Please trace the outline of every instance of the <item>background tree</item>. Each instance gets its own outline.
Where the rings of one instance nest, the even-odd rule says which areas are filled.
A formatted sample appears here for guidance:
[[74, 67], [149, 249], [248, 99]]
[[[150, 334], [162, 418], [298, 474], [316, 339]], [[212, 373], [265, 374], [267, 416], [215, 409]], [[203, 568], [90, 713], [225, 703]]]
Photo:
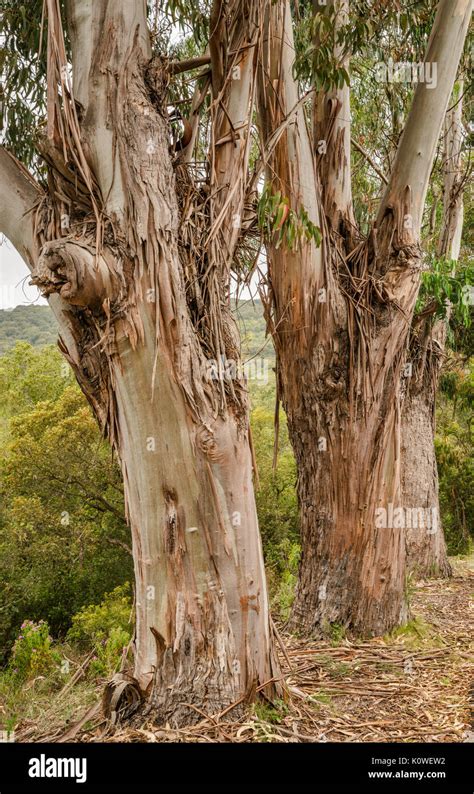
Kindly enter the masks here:
[[[421, 287], [413, 320], [407, 359], [402, 420], [402, 504], [436, 512], [438, 516], [436, 532], [426, 527], [408, 529], [408, 566], [423, 576], [449, 572], [437, 490], [437, 470], [434, 445], [435, 396], [438, 383], [436, 372], [446, 358], [446, 353], [440, 350], [438, 332], [432, 345], [427, 340], [435, 324], [440, 332], [439, 320], [450, 304], [457, 328], [470, 322], [468, 284], [472, 279], [467, 266], [468, 228], [465, 224], [463, 250], [460, 262], [454, 273], [450, 255], [442, 255], [440, 245], [446, 239], [446, 213], [458, 218], [457, 233], [461, 235], [463, 223], [459, 211], [461, 195], [469, 185], [470, 169], [470, 144], [468, 131], [470, 83], [468, 46], [459, 70], [459, 81], [449, 105], [444, 131], [440, 137], [427, 195], [421, 237], [424, 258]], [[412, 86], [401, 81], [385, 82], [363, 79], [373, 65], [369, 52], [354, 60], [351, 84], [354, 206], [360, 229], [367, 232], [380, 197], [380, 186], [386, 183], [411, 101]], [[410, 7], [394, 4], [393, 14], [375, 29], [375, 41], [389, 53], [394, 63], [408, 65], [422, 62], [426, 39], [433, 23], [434, 11], [430, 4], [420, 2]], [[449, 191], [452, 201], [441, 200]], [[453, 147], [454, 129], [459, 142]], [[444, 497], [444, 514], [450, 500]]]
[[[303, 239], [296, 251], [280, 246], [279, 216], [267, 236], [271, 306], [267, 312], [277, 351], [279, 385], [297, 463], [302, 539], [302, 560], [292, 619], [293, 626], [310, 632], [336, 622], [360, 632], [383, 633], [405, 618], [405, 529], [402, 525], [377, 526], [378, 511], [401, 504], [400, 452], [401, 377], [407, 339], [421, 279], [420, 243], [422, 215], [439, 134], [454, 84], [471, 13], [469, 1], [454, 6], [446, 0], [439, 3], [424, 63], [437, 65], [437, 87], [418, 83], [375, 222], [364, 239], [353, 226], [350, 170], [350, 120], [341, 114], [350, 90], [339, 45], [350, 40], [345, 22], [349, 8], [347, 2], [330, 2], [322, 15], [316, 2], [312, 25], [316, 54], [323, 24], [329, 29], [336, 67], [329, 82], [318, 75], [316, 107], [327, 105], [327, 113], [318, 115], [310, 135], [293, 73], [294, 49], [290, 3], [280, 0], [267, 13], [263, 50], [264, 76], [258, 94], [267, 169], [268, 195], [287, 197], [290, 209], [285, 218], [301, 217], [302, 206], [309, 222], [323, 230], [322, 246], [315, 238]], [[359, 24], [363, 31], [371, 22], [365, 18]]]
[[457, 268], [461, 245], [463, 221], [463, 193], [469, 170], [469, 154], [465, 145], [466, 136], [463, 123], [463, 85], [461, 81], [453, 95], [451, 107], [446, 115], [444, 133], [443, 172], [443, 204], [441, 226], [436, 253], [431, 270], [426, 273], [418, 307], [413, 320], [407, 359], [410, 377], [406, 380], [407, 393], [403, 404], [402, 427], [402, 504], [419, 506], [438, 513], [437, 526], [430, 529], [423, 527], [410, 528], [407, 532], [407, 566], [421, 576], [440, 575], [449, 577], [451, 570], [447, 557], [446, 545], [440, 521], [438, 475], [434, 448], [436, 395], [441, 369], [445, 355], [447, 324], [452, 311], [456, 312], [458, 320], [469, 319], [468, 296], [466, 292], [469, 275], [467, 269]]

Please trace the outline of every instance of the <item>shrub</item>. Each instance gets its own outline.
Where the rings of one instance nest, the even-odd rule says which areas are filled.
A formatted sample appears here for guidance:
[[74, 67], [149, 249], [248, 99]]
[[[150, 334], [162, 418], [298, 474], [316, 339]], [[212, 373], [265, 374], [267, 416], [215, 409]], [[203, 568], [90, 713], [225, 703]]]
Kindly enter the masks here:
[[61, 662], [60, 654], [52, 648], [52, 639], [49, 633], [49, 625], [44, 621], [34, 622], [26, 619], [22, 624], [20, 633], [14, 644], [9, 664], [9, 668], [18, 684], [25, 680], [41, 675], [46, 675]]
[[272, 609], [284, 621], [289, 619], [291, 607], [293, 603], [297, 581], [298, 570], [301, 548], [298, 543], [291, 543], [288, 538], [280, 544], [281, 555], [285, 557], [286, 563], [277, 579], [277, 584], [273, 586], [270, 580], [270, 587], [274, 592], [271, 602]]
[[130, 638], [130, 629], [127, 631], [119, 627], [110, 629], [108, 637], [95, 646], [96, 653], [89, 667], [89, 674], [96, 678], [110, 678], [118, 669], [123, 655], [126, 651]]
[[128, 582], [117, 587], [111, 593], [106, 593], [102, 602], [97, 605], [92, 605], [82, 608], [72, 619], [72, 625], [67, 635], [68, 641], [85, 648], [101, 644], [111, 636], [114, 629], [120, 629], [130, 638], [132, 627], [130, 621], [131, 609], [130, 586]]
[[94, 677], [103, 678], [109, 677], [118, 669], [123, 654], [130, 640], [133, 627], [130, 620], [131, 612], [130, 585], [126, 584], [115, 588], [112, 592], [108, 593], [100, 604], [85, 607], [72, 618], [72, 626], [67, 635], [68, 641], [82, 647], [92, 648], [95, 652], [89, 668], [89, 674]]

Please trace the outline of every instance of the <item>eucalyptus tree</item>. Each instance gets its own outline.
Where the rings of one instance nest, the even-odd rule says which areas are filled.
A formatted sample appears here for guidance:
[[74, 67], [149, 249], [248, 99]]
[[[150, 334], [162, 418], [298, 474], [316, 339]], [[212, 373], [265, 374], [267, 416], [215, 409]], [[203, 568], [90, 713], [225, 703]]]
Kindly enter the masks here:
[[[7, 139], [11, 146], [0, 151], [0, 228], [29, 264], [33, 281], [47, 298], [58, 323], [60, 347], [120, 461], [124, 482], [126, 514], [131, 528], [135, 575], [136, 609], [135, 663], [133, 675], [121, 676], [106, 689], [107, 713], [145, 708], [153, 718], [178, 724], [256, 697], [257, 692], [271, 697], [278, 687], [278, 668], [274, 657], [265, 578], [253, 489], [253, 460], [249, 430], [247, 388], [238, 365], [229, 379], [221, 362], [240, 360], [239, 336], [230, 308], [229, 286], [232, 267], [242, 245], [258, 58], [266, 0], [234, 0], [185, 9], [186, 18], [200, 24], [208, 43], [201, 57], [172, 60], [162, 48], [163, 3], [148, 9], [145, 0], [48, 1], [31, 5], [37, 21], [16, 3], [6, 4], [5, 50]], [[183, 103], [176, 96], [175, 81], [190, 69], [195, 88], [186, 123]], [[199, 139], [200, 163], [187, 157], [186, 147]], [[38, 121], [35, 109], [41, 114], [41, 80], [46, 88], [44, 117]], [[14, 150], [34, 165], [32, 173], [14, 155]], [[180, 16], [182, 3], [170, 3], [170, 12]], [[40, 78], [39, 87], [30, 81], [30, 73]], [[37, 124], [31, 137], [27, 121]]]
[[[267, 315], [277, 352], [279, 387], [297, 463], [302, 535], [302, 560], [291, 625], [307, 632], [320, 631], [334, 622], [362, 633], [384, 633], [406, 618], [407, 611], [404, 594], [406, 564], [405, 546], [406, 512], [401, 503], [401, 436], [402, 378], [409, 330], [420, 285], [422, 262], [420, 244], [423, 209], [440, 132], [453, 88], [471, 14], [471, 0], [440, 0], [422, 65], [416, 65], [418, 82], [375, 220], [364, 238], [354, 223], [351, 171], [350, 86], [345, 41], [350, 40], [353, 21], [348, 0], [314, 4], [311, 33], [316, 65], [323, 46], [333, 50], [335, 67], [331, 80], [313, 73], [315, 97], [311, 124], [303, 107], [310, 97], [300, 96], [293, 68], [295, 57], [291, 4], [285, 0], [277, 0], [267, 12], [263, 45], [263, 74], [259, 87], [259, 109], [267, 169], [265, 193], [274, 222], [268, 228], [269, 291]], [[306, 220], [322, 232], [322, 241], [315, 235], [302, 235], [299, 247], [280, 244], [287, 225], [300, 218], [303, 206]], [[370, 13], [358, 26], [370, 36]]]
[[434, 445], [436, 392], [445, 355], [447, 328], [450, 317], [454, 312], [459, 323], [463, 323], [469, 314], [468, 283], [469, 272], [467, 268], [457, 268], [461, 247], [463, 224], [463, 194], [470, 175], [470, 154], [463, 114], [464, 85], [461, 80], [455, 90], [444, 123], [442, 168], [443, 172], [443, 193], [441, 226], [435, 251], [429, 269], [423, 274], [424, 282], [411, 328], [407, 361], [406, 395], [403, 403], [402, 422], [402, 485], [403, 503], [419, 506], [430, 517], [429, 525], [418, 521], [407, 529], [408, 568], [419, 576], [450, 576], [451, 569], [447, 556], [445, 539], [440, 520], [438, 476]]
[[[469, 294], [467, 284], [473, 275], [466, 256], [455, 266], [461, 244], [463, 221], [462, 205], [464, 192], [469, 185], [471, 170], [468, 126], [469, 102], [464, 106], [465, 95], [469, 98], [469, 47], [466, 47], [458, 73], [458, 81], [450, 101], [432, 172], [426, 201], [421, 241], [424, 260], [421, 286], [412, 322], [406, 363], [404, 367], [401, 436], [402, 505], [410, 509], [407, 531], [408, 568], [420, 576], [450, 574], [438, 495], [438, 475], [435, 452], [435, 426], [436, 394], [441, 366], [446, 359], [445, 339], [449, 317], [462, 328], [469, 320]], [[355, 63], [356, 79], [351, 81], [353, 113], [352, 136], [355, 153], [354, 201], [356, 217], [365, 231], [379, 199], [380, 185], [386, 182], [410, 105], [412, 90], [410, 85], [396, 78], [392, 83], [362, 80], [359, 73], [370, 62], [367, 56]], [[422, 2], [394, 16], [390, 23], [384, 25], [378, 38], [394, 64], [402, 64], [405, 73], [409, 64], [422, 62], [427, 33], [431, 28], [435, 9]], [[464, 252], [469, 239], [465, 233]], [[381, 128], [385, 131], [384, 138], [379, 137]]]

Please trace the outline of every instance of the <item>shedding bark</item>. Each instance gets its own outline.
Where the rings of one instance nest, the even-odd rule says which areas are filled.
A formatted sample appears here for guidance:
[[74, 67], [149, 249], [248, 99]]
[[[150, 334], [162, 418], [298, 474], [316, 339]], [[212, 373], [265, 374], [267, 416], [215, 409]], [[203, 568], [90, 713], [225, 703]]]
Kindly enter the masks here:
[[135, 669], [111, 682], [104, 695], [105, 713], [114, 719], [130, 717], [136, 710], [176, 725], [200, 719], [200, 712], [215, 713], [261, 694], [269, 698], [282, 691], [273, 649], [264, 568], [254, 497], [247, 388], [244, 380], [210, 376], [209, 362], [229, 358], [239, 361], [240, 345], [229, 303], [230, 266], [238, 245], [250, 140], [249, 125], [253, 109], [260, 3], [214, 3], [214, 12], [227, 20], [218, 56], [211, 45], [213, 64], [219, 59], [212, 83], [211, 140], [206, 180], [197, 183], [191, 170], [173, 154], [165, 97], [171, 76], [166, 60], [152, 56], [146, 24], [146, 3], [68, 1], [67, 12], [73, 59], [73, 83], [69, 83], [58, 1], [48, 0], [48, 137], [40, 145], [48, 172], [48, 192], [35, 197], [31, 237], [32, 279], [60, 313], [69, 333], [61, 335], [60, 346], [122, 465], [127, 517], [131, 528], [136, 584]]
[[[435, 90], [419, 84], [374, 229], [367, 239], [354, 242], [347, 253], [346, 240], [326, 226], [320, 207], [324, 196], [311, 156], [311, 143], [303, 120], [287, 127], [268, 163], [267, 182], [274, 188], [290, 194], [293, 208], [303, 205], [312, 221], [322, 226], [323, 244], [316, 250], [313, 241], [303, 244], [297, 254], [275, 246], [271, 239], [267, 241], [273, 334], [278, 362], [279, 387], [298, 468], [298, 492], [301, 514], [302, 558], [290, 625], [307, 633], [326, 631], [334, 622], [361, 634], [381, 634], [406, 620], [405, 581], [405, 522], [401, 490], [400, 424], [403, 368], [408, 334], [420, 282], [421, 259], [419, 237], [422, 210], [440, 128], [451, 92], [470, 17], [470, 3], [441, 0], [426, 55], [427, 60], [437, 60], [439, 79]], [[281, 0], [273, 5], [267, 19], [259, 100], [264, 142], [295, 102], [296, 90], [291, 70], [293, 47], [289, 1]], [[327, 153], [329, 163], [342, 162], [330, 149], [338, 144], [333, 139]], [[334, 180], [344, 180], [344, 174], [336, 170]], [[339, 182], [341, 195], [345, 183]]]

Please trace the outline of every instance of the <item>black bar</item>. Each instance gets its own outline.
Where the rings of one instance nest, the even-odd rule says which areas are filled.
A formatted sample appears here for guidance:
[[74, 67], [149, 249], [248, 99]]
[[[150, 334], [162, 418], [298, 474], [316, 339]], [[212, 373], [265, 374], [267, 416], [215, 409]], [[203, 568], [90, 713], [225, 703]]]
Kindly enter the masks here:
[[[409, 794], [437, 793], [456, 794], [473, 794], [473, 744], [357, 744], [353, 743], [287, 744], [76, 744], [13, 744], [0, 744], [0, 794], [28, 794], [32, 792], [84, 792], [142, 794], [232, 794], [252, 792], [279, 794], [370, 794], [374, 792]], [[86, 759], [86, 781], [81, 783], [70, 777], [31, 778], [28, 771], [51, 772], [58, 759]], [[83, 773], [85, 768], [66, 765], [62, 771]], [[41, 755], [45, 759], [41, 768]]]

